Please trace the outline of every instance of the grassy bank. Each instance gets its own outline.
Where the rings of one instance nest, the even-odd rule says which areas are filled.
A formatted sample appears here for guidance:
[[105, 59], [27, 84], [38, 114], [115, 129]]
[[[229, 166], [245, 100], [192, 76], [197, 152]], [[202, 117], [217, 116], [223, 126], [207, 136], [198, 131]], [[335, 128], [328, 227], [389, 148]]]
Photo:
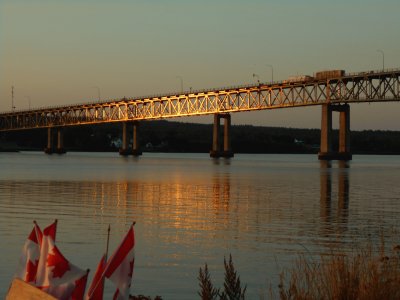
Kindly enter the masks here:
[[[265, 298], [287, 300], [314, 300], [330, 299], [383, 300], [400, 299], [400, 245], [396, 245], [386, 252], [384, 242], [378, 247], [373, 247], [371, 243], [364, 247], [355, 248], [351, 253], [344, 253], [336, 250], [329, 254], [325, 254], [313, 259], [303, 255], [299, 256], [294, 265], [281, 273], [279, 287], [270, 287], [270, 294]], [[246, 286], [242, 287], [231, 257], [228, 264], [225, 260], [225, 280], [223, 288], [216, 288], [213, 284], [206, 265], [204, 269], [200, 269], [199, 276], [199, 293], [200, 299], [208, 300], [215, 299], [245, 299]]]
[[339, 253], [333, 253], [330, 255], [322, 255], [314, 261], [303, 256], [299, 257], [294, 267], [281, 274], [279, 289], [279, 298], [284, 300], [297, 299], [400, 299], [400, 245], [394, 246], [389, 254], [384, 252], [384, 244], [382, 243], [381, 247], [375, 248], [371, 245], [361, 249], [354, 250], [351, 254]]

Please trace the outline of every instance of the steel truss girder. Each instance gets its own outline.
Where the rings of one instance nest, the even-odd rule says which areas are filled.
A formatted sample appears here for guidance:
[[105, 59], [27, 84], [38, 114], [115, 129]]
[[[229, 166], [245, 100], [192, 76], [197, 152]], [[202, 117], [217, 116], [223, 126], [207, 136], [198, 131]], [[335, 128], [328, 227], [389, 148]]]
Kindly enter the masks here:
[[292, 107], [316, 105], [331, 103], [369, 102], [392, 101], [400, 101], [400, 70], [381, 72], [365, 72], [323, 81], [311, 81], [288, 83], [260, 84], [256, 86], [242, 86], [234, 88], [211, 90], [186, 94], [144, 98], [127, 98], [101, 103], [97, 103], [5, 113], [0, 114], [0, 131], [17, 130], [61, 126], [69, 126], [87, 124], [109, 123], [113, 122], [156, 119], [213, 114]]

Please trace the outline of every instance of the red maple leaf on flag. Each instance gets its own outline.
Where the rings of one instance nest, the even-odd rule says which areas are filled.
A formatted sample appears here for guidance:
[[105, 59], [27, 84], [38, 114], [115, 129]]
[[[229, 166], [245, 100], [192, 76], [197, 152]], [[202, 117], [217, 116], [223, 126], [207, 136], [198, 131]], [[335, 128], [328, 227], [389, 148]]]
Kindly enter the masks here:
[[26, 274], [25, 281], [28, 282], [33, 282], [35, 279], [37, 271], [38, 265], [38, 260], [35, 260], [35, 262], [33, 262], [30, 260], [29, 259], [26, 270]]
[[68, 261], [61, 253], [56, 246], [54, 246], [51, 252], [53, 252], [48, 254], [47, 262], [47, 266], [49, 267], [54, 266], [53, 271], [52, 269], [53, 277], [53, 278], [57, 278], [55, 277], [61, 278], [66, 272], [70, 270], [70, 266]]

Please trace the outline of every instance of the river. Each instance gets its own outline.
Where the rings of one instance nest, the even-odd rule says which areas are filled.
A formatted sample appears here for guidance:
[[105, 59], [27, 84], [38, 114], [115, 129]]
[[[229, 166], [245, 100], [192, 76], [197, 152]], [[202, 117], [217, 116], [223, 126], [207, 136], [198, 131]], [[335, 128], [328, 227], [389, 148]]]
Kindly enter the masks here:
[[[206, 262], [216, 287], [223, 285], [223, 260], [231, 254], [242, 283], [247, 284], [247, 299], [261, 299], [268, 295], [270, 286], [277, 287], [281, 270], [291, 266], [301, 252], [311, 257], [337, 249], [350, 252], [356, 243], [372, 240], [379, 241], [382, 236], [390, 241], [400, 230], [400, 156], [353, 156], [352, 162], [320, 162], [315, 155], [254, 155], [236, 154], [233, 159], [210, 159], [207, 154], [169, 154], [147, 153], [138, 158], [122, 157], [115, 153], [68, 153], [64, 155], [48, 155], [38, 152], [0, 153], [0, 229], [1, 245], [0, 266], [0, 297], [5, 295], [17, 266], [23, 245], [32, 228], [34, 219], [43, 228], [58, 218], [57, 244], [66, 258], [83, 269], [90, 268], [93, 273], [106, 247], [107, 227], [111, 224], [110, 253], [116, 248], [132, 222], [136, 221], [135, 266], [131, 294], [159, 295], [166, 299], [198, 299], [198, 271]], [[115, 287], [107, 281], [104, 299], [110, 299]]]

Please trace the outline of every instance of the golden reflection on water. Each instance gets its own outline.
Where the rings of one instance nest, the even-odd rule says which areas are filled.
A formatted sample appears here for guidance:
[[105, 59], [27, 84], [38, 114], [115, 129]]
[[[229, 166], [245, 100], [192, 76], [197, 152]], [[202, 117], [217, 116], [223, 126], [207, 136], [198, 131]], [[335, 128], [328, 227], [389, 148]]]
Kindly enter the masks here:
[[[320, 217], [324, 224], [322, 232], [322, 235], [327, 235], [331, 233], [341, 234], [347, 230], [348, 217], [349, 213], [349, 189], [350, 185], [348, 168], [350, 167], [348, 162], [344, 161], [337, 161], [338, 167], [336, 174], [337, 178], [334, 183], [332, 177], [334, 172], [332, 172], [332, 161], [320, 161]], [[334, 184], [337, 191], [337, 210], [333, 207], [335, 201], [332, 197], [332, 187]]]

